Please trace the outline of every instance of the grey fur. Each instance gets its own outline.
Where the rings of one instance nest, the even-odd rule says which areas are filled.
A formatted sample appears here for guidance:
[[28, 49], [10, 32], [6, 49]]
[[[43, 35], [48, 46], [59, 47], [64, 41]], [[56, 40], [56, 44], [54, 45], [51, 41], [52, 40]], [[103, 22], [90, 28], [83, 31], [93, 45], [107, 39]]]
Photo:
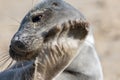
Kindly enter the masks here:
[[94, 47], [94, 41], [93, 39], [91, 27], [87, 21], [81, 13], [70, 5], [62, 0], [43, 0], [41, 3], [36, 6], [31, 10], [30, 10], [21, 23], [21, 25], [19, 29], [16, 33], [11, 41], [10, 50], [10, 56], [18, 62], [13, 66], [7, 70], [4, 71], [0, 73], [0, 80], [52, 80], [103, 80], [101, 66]]

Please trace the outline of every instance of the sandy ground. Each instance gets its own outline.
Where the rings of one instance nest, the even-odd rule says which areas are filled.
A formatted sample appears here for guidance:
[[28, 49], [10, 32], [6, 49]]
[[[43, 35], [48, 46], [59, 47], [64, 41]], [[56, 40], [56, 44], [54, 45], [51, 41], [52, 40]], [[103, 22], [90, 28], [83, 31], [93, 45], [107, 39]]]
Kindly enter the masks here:
[[[81, 0], [65, 0], [74, 6], [82, 12], [94, 27], [94, 32], [96, 44], [96, 48], [98, 52], [102, 64], [104, 75], [104, 80], [120, 80], [120, 41], [120, 0]], [[19, 26], [20, 22], [26, 13], [30, 10], [33, 5], [33, 4], [37, 3], [37, 0], [31, 1], [33, 0], [0, 0], [0, 53], [8, 52], [10, 40], [13, 35], [17, 30]]]

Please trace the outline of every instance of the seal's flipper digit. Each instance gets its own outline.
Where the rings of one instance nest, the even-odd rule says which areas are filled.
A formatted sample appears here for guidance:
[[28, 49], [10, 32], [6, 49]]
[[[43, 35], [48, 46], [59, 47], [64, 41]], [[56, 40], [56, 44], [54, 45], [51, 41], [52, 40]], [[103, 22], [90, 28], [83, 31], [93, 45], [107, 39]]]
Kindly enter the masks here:
[[68, 36], [71, 37], [72, 37], [76, 39], [81, 39], [79, 40], [85, 39], [85, 38], [87, 35], [89, 31], [88, 32], [89, 24], [89, 23], [84, 21], [76, 20], [74, 21], [69, 21], [70, 27], [70, 31], [69, 29]]

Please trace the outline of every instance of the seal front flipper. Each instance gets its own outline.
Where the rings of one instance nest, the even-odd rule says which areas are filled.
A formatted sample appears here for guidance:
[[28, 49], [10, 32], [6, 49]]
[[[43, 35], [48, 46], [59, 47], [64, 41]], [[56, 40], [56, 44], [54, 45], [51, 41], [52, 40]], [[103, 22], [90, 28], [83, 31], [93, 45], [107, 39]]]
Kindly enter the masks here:
[[77, 19], [73, 21], [69, 21], [70, 27], [68, 34], [68, 37], [73, 37], [74, 39], [78, 39], [82, 40], [85, 39], [85, 38], [87, 35], [89, 31], [89, 23], [85, 21], [82, 21], [78, 19]]

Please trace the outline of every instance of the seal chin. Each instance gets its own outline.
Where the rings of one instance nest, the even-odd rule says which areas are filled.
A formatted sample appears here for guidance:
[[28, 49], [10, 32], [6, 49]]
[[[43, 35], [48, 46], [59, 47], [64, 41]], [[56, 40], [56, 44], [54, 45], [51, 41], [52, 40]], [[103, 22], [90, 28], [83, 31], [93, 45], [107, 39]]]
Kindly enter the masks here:
[[38, 50], [31, 51], [25, 52], [19, 51], [15, 49], [11, 48], [10, 47], [9, 53], [12, 58], [13, 59], [17, 61], [26, 61], [35, 59], [35, 58], [38, 54]]

